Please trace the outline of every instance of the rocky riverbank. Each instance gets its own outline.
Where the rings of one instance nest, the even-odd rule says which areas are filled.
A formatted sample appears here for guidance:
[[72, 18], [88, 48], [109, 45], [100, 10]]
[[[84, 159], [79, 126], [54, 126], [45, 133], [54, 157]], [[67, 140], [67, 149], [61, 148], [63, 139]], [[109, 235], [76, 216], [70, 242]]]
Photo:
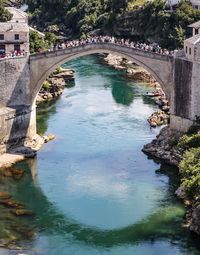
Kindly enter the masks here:
[[179, 167], [178, 166], [182, 158], [182, 154], [183, 152], [175, 146], [176, 142], [183, 134], [176, 131], [171, 130], [168, 126], [165, 126], [160, 132], [154, 140], [150, 143], [144, 146], [143, 151], [144, 152], [151, 156], [158, 158], [165, 161], [165, 163]]
[[56, 71], [50, 75], [47, 79], [43, 84], [42, 87], [39, 92], [37, 97], [36, 102], [38, 104], [45, 101], [49, 101], [56, 98], [62, 94], [64, 90], [65, 86], [66, 87], [72, 86], [71, 85], [74, 80], [74, 71], [70, 69], [61, 68], [61, 67], [57, 69], [56, 70]]
[[158, 93], [159, 91], [158, 96], [152, 97], [160, 109], [152, 114], [147, 120], [149, 123], [151, 127], [155, 127], [163, 125], [169, 124], [169, 111], [170, 109], [168, 100], [166, 98], [164, 93], [161, 88], [159, 84], [149, 72], [148, 72], [143, 68], [132, 62], [122, 58], [122, 57], [110, 54], [108, 54], [104, 59], [107, 65], [108, 65], [115, 69], [120, 70], [125, 70], [126, 72], [126, 78], [134, 80], [140, 82], [146, 83], [151, 87], [156, 88], [154, 89], [156, 90], [149, 94]]
[[42, 146], [43, 144], [48, 142], [54, 139], [56, 137], [55, 136], [51, 134], [46, 134], [48, 135], [36, 135], [32, 140], [28, 140], [24, 142], [23, 146], [19, 146], [13, 147], [10, 149], [8, 153], [1, 154], [0, 157], [0, 169], [5, 169], [10, 167], [16, 163], [20, 161], [22, 161], [28, 158], [33, 158], [36, 156], [37, 152]]
[[137, 81], [149, 83], [149, 86], [154, 87], [159, 86], [159, 85], [149, 72], [148, 72], [143, 68], [132, 62], [122, 58], [122, 57], [110, 54], [108, 54], [104, 59], [106, 63], [107, 64], [113, 68], [119, 70], [125, 70], [127, 78], [132, 79]]
[[[155, 157], [163, 161], [168, 164], [176, 166], [180, 173], [179, 166], [184, 157], [184, 153], [186, 150], [182, 147], [178, 145], [178, 141], [180, 141], [183, 136], [183, 133], [171, 130], [168, 126], [164, 127], [154, 140], [150, 143], [144, 146], [143, 151], [150, 156]], [[181, 199], [182, 199], [184, 203], [187, 207], [187, 212], [184, 221], [183, 226], [188, 228], [191, 231], [199, 235], [200, 235], [200, 198], [198, 195], [198, 193], [191, 198], [189, 198], [182, 184], [176, 192], [176, 195]], [[198, 182], [197, 185], [200, 185]]]

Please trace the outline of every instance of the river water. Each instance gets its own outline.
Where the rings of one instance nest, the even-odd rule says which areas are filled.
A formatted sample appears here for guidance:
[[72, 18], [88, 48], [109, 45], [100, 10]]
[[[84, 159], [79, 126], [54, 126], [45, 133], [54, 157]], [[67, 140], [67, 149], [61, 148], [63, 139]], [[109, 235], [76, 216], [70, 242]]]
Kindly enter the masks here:
[[[174, 192], [178, 185], [177, 170], [154, 161], [141, 152], [143, 145], [149, 142], [155, 137], [159, 130], [150, 128], [146, 119], [156, 108], [152, 101], [143, 95], [150, 89], [146, 85], [127, 80], [123, 72], [114, 70], [102, 64], [98, 56], [88, 56], [71, 61], [65, 65], [75, 70], [75, 86], [67, 89], [61, 97], [54, 102], [42, 104], [37, 110], [38, 132], [42, 133], [46, 132], [56, 134], [56, 139], [45, 145], [38, 153], [37, 158], [17, 164], [16, 167], [22, 168], [26, 171], [24, 176], [21, 180], [1, 179], [1, 189], [7, 190], [19, 201], [25, 204], [27, 208], [34, 212], [34, 217], [23, 217], [15, 219], [11, 216], [6, 218], [1, 217], [1, 228], [0, 235], [8, 234], [14, 238], [20, 236], [21, 240], [19, 244], [26, 248], [24, 254], [45, 255], [132, 255], [195, 255], [200, 254], [199, 240], [181, 227], [181, 221], [185, 211], [182, 205], [174, 196]], [[1, 249], [0, 254], [17, 254], [21, 252]], [[32, 238], [28, 235], [31, 231], [35, 233]], [[4, 208], [0, 207], [1, 215]]]

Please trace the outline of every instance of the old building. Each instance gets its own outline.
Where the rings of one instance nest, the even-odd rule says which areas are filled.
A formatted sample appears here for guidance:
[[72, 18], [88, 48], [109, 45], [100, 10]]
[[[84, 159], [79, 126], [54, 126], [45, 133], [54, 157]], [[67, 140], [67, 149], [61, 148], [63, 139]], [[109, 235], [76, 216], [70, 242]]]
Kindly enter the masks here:
[[192, 36], [194, 36], [198, 34], [200, 34], [200, 21], [198, 21], [194, 23], [188, 26], [188, 27], [191, 31]]
[[23, 52], [24, 54], [28, 54], [29, 52], [29, 32], [28, 19], [28, 15], [24, 12], [15, 8], [11, 7], [6, 8], [13, 14], [13, 16], [11, 20], [7, 22], [0, 22], [0, 54], [10, 54], [14, 52]]
[[188, 59], [192, 61], [199, 61], [200, 57], [200, 35], [198, 34], [196, 35], [192, 36], [194, 37], [189, 38], [184, 41], [184, 48], [185, 54]]
[[192, 3], [193, 8], [198, 9], [200, 9], [200, 0], [190, 0], [191, 5]]
[[[189, 0], [189, 1], [192, 5], [194, 9], [200, 9], [200, 0]], [[181, 0], [166, 0], [166, 2], [169, 6], [173, 7], [171, 6], [175, 6], [181, 2]]]

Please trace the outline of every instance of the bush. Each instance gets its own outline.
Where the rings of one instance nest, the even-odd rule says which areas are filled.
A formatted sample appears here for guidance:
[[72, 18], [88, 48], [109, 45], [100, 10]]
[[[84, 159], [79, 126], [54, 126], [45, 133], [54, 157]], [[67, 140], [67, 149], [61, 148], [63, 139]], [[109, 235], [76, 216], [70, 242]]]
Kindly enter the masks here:
[[177, 146], [182, 149], [185, 150], [192, 148], [196, 148], [200, 147], [200, 134], [195, 134], [191, 135], [183, 135], [180, 139]]
[[48, 91], [51, 86], [51, 84], [47, 81], [45, 81], [42, 86], [43, 89], [47, 91]]
[[193, 148], [188, 151], [185, 152], [183, 159], [180, 164], [179, 166], [182, 179], [181, 178], [182, 183], [181, 185], [184, 189], [190, 198], [199, 197], [200, 195], [200, 148]]

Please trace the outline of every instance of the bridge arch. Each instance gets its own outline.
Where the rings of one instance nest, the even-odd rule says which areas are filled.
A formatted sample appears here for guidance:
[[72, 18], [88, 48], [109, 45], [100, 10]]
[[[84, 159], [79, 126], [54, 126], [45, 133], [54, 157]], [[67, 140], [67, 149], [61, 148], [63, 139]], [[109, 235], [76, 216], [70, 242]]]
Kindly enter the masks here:
[[142, 67], [150, 73], [160, 84], [162, 88], [170, 101], [171, 90], [172, 84], [172, 57], [160, 55], [152, 52], [148, 52], [119, 45], [105, 43], [103, 44], [95, 44], [79, 46], [74, 48], [68, 48], [63, 50], [59, 50], [54, 52], [49, 52], [41, 53], [34, 55], [30, 56], [31, 88], [31, 102], [35, 102], [34, 101], [43, 83], [46, 79], [56, 68], [69, 61], [76, 58], [83, 56], [100, 53], [109, 53], [113, 54], [118, 55], [137, 64]]

